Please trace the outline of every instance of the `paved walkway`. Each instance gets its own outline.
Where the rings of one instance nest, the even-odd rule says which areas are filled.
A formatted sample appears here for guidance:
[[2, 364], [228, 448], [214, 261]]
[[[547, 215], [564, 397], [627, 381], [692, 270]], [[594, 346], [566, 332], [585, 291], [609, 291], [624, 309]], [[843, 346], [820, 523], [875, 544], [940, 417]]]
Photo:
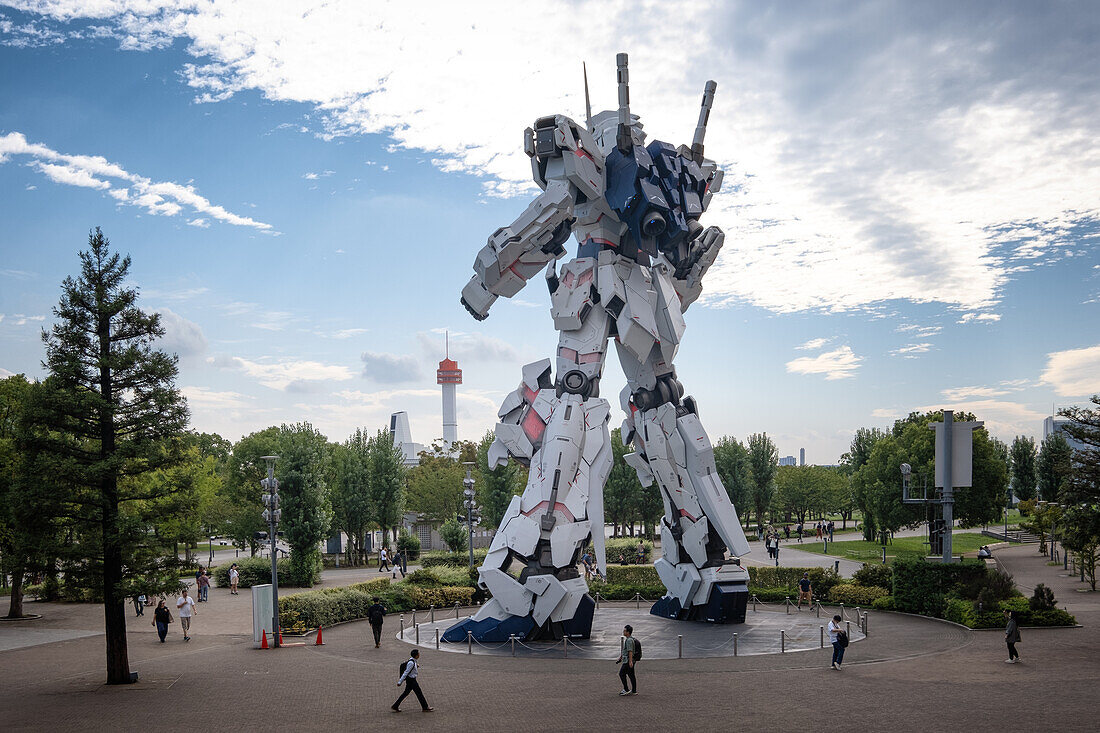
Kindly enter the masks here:
[[644, 660], [638, 665], [639, 696], [619, 699], [615, 665], [605, 659], [518, 659], [423, 651], [421, 683], [436, 712], [422, 715], [413, 704], [396, 716], [387, 709], [396, 696], [397, 665], [410, 647], [393, 639], [396, 629], [389, 621], [382, 649], [374, 649], [365, 623], [351, 623], [324, 630], [326, 645], [262, 651], [251, 650], [247, 598], [215, 588], [196, 621], [194, 642], [185, 643], [176, 635], [161, 645], [144, 619], [130, 628], [130, 660], [142, 679], [136, 686], [103, 686], [102, 608], [85, 605], [29, 603], [27, 610], [45, 615], [41, 620], [0, 624], [0, 637], [19, 629], [86, 629], [97, 634], [0, 652], [2, 725], [5, 731], [176, 728], [224, 731], [268, 725], [280, 730], [369, 730], [586, 731], [618, 728], [727, 730], [770, 727], [871, 731], [924, 731], [937, 726], [934, 716], [967, 731], [1040, 730], [1095, 731], [1100, 670], [1100, 594], [1078, 592], [1081, 582], [1064, 577], [1029, 546], [995, 551], [998, 560], [1028, 593], [1035, 582], [1046, 582], [1086, 627], [1075, 629], [1023, 630], [1020, 665], [1006, 665], [1003, 638], [999, 631], [973, 632], [945, 623], [897, 614], [870, 612], [870, 637], [849, 648], [844, 671], [830, 671], [828, 649], [784, 654], [697, 659]]

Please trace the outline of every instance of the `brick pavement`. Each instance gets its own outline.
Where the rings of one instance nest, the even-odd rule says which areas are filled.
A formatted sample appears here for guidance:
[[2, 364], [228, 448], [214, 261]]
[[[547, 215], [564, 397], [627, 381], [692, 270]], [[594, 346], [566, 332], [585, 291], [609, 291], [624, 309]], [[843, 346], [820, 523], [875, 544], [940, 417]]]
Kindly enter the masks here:
[[[81, 730], [106, 724], [110, 730], [170, 726], [216, 731], [267, 725], [279, 731], [335, 729], [538, 731], [673, 728], [712, 730], [812, 727], [816, 730], [902, 731], [938, 729], [941, 714], [969, 733], [998, 730], [1095, 730], [1099, 709], [1095, 694], [1100, 678], [1100, 598], [1076, 592], [1073, 580], [1059, 577], [1031, 548], [1012, 548], [997, 555], [1023, 587], [1043, 579], [1087, 626], [1080, 629], [1024, 630], [1023, 665], [1005, 665], [1003, 640], [997, 631], [972, 632], [946, 624], [900, 615], [871, 612], [871, 638], [852, 646], [843, 672], [827, 670], [828, 650], [772, 656], [682, 660], [644, 660], [639, 666], [639, 696], [619, 699], [615, 665], [610, 660], [516, 659], [423, 652], [422, 685], [436, 712], [423, 715], [414, 704], [397, 716], [387, 710], [398, 693], [395, 668], [410, 647], [392, 639], [397, 627], [390, 623], [382, 650], [374, 650], [365, 624], [353, 623], [325, 630], [326, 646], [255, 652], [244, 633], [214, 633], [214, 608], [225, 599], [214, 594], [204, 628], [197, 620], [195, 642], [159, 644], [145, 623], [131, 630], [130, 654], [143, 682], [123, 688], [102, 686], [103, 638], [80, 638], [1, 652], [0, 723], [6, 730]], [[46, 614], [42, 628], [102, 627], [99, 607], [32, 604], [33, 610]]]

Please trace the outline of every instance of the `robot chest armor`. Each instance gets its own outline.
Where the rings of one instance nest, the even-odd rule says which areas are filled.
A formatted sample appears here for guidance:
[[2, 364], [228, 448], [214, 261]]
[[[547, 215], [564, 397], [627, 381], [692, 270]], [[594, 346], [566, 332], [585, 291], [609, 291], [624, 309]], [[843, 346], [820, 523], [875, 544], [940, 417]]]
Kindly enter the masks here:
[[567, 263], [562, 269], [559, 286], [551, 295], [551, 314], [556, 329], [560, 331], [573, 331], [578, 330], [594, 306], [594, 295], [596, 291], [596, 259], [592, 257], [581, 257]]

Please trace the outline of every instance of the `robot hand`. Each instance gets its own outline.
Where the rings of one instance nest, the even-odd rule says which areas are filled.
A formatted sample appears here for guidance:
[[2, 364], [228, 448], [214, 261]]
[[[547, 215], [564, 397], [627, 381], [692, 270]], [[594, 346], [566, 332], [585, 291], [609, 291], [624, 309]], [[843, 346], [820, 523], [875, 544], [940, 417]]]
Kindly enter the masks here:
[[490, 308], [498, 296], [489, 292], [479, 276], [474, 275], [463, 289], [460, 301], [469, 313], [478, 321], [484, 321], [488, 316]]
[[691, 242], [687, 257], [677, 265], [674, 275], [677, 279], [687, 279], [693, 269], [700, 261], [704, 261], [704, 266], [698, 274], [700, 279], [705, 272], [717, 257], [718, 252], [724, 244], [724, 233], [717, 227], [711, 226], [702, 231], [700, 235]]

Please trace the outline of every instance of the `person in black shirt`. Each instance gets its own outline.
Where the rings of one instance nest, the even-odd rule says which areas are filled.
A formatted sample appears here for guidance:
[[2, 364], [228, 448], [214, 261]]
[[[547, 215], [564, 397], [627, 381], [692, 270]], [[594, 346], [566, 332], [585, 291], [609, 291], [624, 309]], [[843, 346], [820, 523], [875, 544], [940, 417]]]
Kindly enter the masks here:
[[812, 590], [811, 583], [808, 577], [808, 573], [803, 573], [803, 575], [799, 582], [799, 586], [798, 609], [800, 610], [803, 599], [805, 599], [812, 609]]
[[172, 620], [172, 616], [163, 599], [159, 601], [154, 613], [153, 625], [156, 627], [161, 643], [165, 643], [166, 636], [168, 631], [168, 625]]
[[385, 608], [378, 597], [373, 598], [374, 604], [367, 610], [367, 619], [371, 626], [373, 632], [375, 643], [375, 648], [379, 648], [384, 617], [386, 612]]

